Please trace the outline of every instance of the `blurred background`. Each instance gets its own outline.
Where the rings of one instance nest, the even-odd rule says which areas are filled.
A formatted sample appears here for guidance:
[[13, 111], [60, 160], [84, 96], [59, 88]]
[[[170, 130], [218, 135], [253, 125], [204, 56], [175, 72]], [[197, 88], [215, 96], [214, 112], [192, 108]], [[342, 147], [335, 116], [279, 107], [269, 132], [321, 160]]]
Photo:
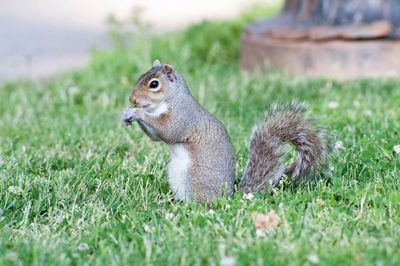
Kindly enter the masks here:
[[[0, 81], [22, 78], [45, 79], [57, 73], [87, 65], [92, 48], [108, 49], [112, 47], [113, 33], [119, 32], [119, 37], [124, 38], [133, 30], [124, 32], [122, 24], [142, 25], [136, 29], [144, 30], [147, 35], [151, 32], [156, 34], [179, 30], [204, 20], [227, 20], [240, 17], [243, 11], [258, 5], [258, 15], [250, 17], [236, 29], [235, 35], [227, 36], [222, 48], [227, 50], [227, 43], [237, 43], [242, 68], [246, 70], [267, 69], [271, 66], [282, 69], [289, 74], [314, 77], [325, 77], [337, 79], [349, 79], [371, 77], [400, 77], [400, 1], [394, 0], [225, 0], [216, 1], [142, 0], [97, 1], [93, 0], [80, 1], [76, 0], [65, 1], [56, 0], [2, 0], [0, 4], [0, 72]], [[192, 45], [199, 45], [203, 42], [197, 33], [193, 33]], [[220, 26], [221, 33], [230, 31], [226, 26]], [[261, 20], [255, 23], [256, 17]]]
[[281, 0], [211, 0], [191, 1], [171, 0], [167, 1], [157, 0], [120, 0], [116, 1], [106, 0], [87, 0], [83, 1], [75, 0], [64, 1], [60, 0], [2, 0], [0, 4], [0, 52], [0, 80], [14, 80], [18, 78], [45, 78], [65, 70], [84, 66], [88, 61], [90, 49], [94, 47], [103, 48], [109, 47], [107, 35], [107, 18], [111, 15], [122, 19], [130, 17], [135, 8], [141, 12], [140, 17], [146, 22], [151, 24], [153, 31], [167, 31], [179, 29], [204, 19], [228, 19], [236, 16], [244, 9], [256, 3], [279, 4]]

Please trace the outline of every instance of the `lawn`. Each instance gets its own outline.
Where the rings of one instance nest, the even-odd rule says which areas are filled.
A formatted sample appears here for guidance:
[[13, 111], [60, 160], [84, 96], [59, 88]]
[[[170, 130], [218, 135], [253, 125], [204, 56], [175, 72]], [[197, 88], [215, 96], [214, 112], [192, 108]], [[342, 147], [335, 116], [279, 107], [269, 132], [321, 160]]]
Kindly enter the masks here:
[[[0, 265], [217, 265], [221, 264], [252, 265], [400, 265], [400, 155], [393, 151], [394, 146], [400, 144], [400, 80], [362, 80], [343, 82], [287, 76], [276, 70], [266, 74], [247, 74], [242, 72], [238, 61], [240, 32], [246, 23], [275, 10], [256, 8], [233, 21], [200, 23], [180, 32], [152, 36], [140, 30], [144, 26], [136, 21], [137, 33], [129, 34], [123, 24], [113, 22], [111, 35], [114, 45], [113, 51], [94, 51], [90, 64], [84, 69], [58, 76], [46, 81], [21, 81], [3, 84], [0, 91]], [[194, 97], [225, 124], [231, 136], [237, 159], [237, 182], [246, 163], [251, 127], [272, 102], [299, 99], [308, 102], [310, 113], [319, 115], [319, 123], [333, 133], [344, 147], [331, 156], [332, 178], [298, 188], [287, 186], [270, 194], [260, 194], [250, 201], [237, 192], [233, 199], [222, 199], [207, 205], [186, 204], [173, 201], [166, 177], [166, 166], [169, 157], [166, 145], [152, 142], [137, 126], [123, 127], [120, 119], [123, 109], [129, 105], [128, 99], [130, 91], [138, 76], [148, 69], [155, 58], [173, 65], [184, 76]], [[251, 217], [251, 212], [267, 213], [272, 208], [282, 220], [278, 228], [264, 235], [257, 234]]]

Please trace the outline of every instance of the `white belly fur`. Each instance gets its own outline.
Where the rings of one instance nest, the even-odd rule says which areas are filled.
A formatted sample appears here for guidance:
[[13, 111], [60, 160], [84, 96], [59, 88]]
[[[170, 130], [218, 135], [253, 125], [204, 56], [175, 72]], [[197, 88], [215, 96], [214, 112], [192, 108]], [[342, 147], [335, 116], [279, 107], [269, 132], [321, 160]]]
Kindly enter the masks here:
[[169, 178], [168, 176], [170, 186], [176, 200], [182, 200], [187, 201], [189, 200], [188, 187], [188, 178], [187, 176], [191, 161], [190, 158], [189, 153], [186, 148], [183, 144], [175, 144], [173, 145], [169, 145], [171, 158], [170, 162], [168, 166], [168, 172]]

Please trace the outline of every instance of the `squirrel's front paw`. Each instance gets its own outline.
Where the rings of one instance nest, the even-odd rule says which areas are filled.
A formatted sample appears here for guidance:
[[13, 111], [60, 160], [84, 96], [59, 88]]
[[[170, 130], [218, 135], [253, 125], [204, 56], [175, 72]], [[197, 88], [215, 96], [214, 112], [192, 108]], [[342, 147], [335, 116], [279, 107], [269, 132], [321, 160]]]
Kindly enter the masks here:
[[130, 125], [135, 121], [139, 119], [140, 111], [138, 108], [126, 108], [122, 116], [122, 120], [125, 125]]

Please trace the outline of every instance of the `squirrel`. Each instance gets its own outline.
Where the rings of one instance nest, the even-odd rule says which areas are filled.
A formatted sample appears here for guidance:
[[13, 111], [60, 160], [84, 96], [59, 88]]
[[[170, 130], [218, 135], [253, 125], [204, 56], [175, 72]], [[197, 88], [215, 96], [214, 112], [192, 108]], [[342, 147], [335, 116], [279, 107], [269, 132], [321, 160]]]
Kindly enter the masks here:
[[[134, 106], [126, 108], [122, 116], [122, 120], [127, 126], [136, 121], [144, 132], [154, 141], [161, 141], [169, 145], [171, 159], [168, 166], [168, 180], [175, 200], [190, 201], [205, 203], [209, 202], [216, 198], [232, 196], [234, 192], [235, 166], [235, 156], [229, 135], [223, 124], [212, 114], [206, 110], [194, 99], [181, 75], [169, 64], [162, 64], [157, 59], [153, 64], [151, 69], [141, 76], [134, 87], [129, 100]], [[322, 130], [314, 126], [313, 120], [305, 117], [306, 106], [300, 102], [293, 102], [289, 104], [274, 104], [265, 114], [264, 118], [253, 128], [247, 165], [238, 188], [245, 193], [265, 192], [268, 186], [276, 187], [285, 174], [294, 182], [300, 184], [304, 183], [310, 175], [316, 172], [320, 167], [326, 163], [329, 149], [328, 139]], [[285, 143], [292, 143], [298, 154], [297, 158], [288, 168], [280, 161], [285, 153], [284, 148]]]

